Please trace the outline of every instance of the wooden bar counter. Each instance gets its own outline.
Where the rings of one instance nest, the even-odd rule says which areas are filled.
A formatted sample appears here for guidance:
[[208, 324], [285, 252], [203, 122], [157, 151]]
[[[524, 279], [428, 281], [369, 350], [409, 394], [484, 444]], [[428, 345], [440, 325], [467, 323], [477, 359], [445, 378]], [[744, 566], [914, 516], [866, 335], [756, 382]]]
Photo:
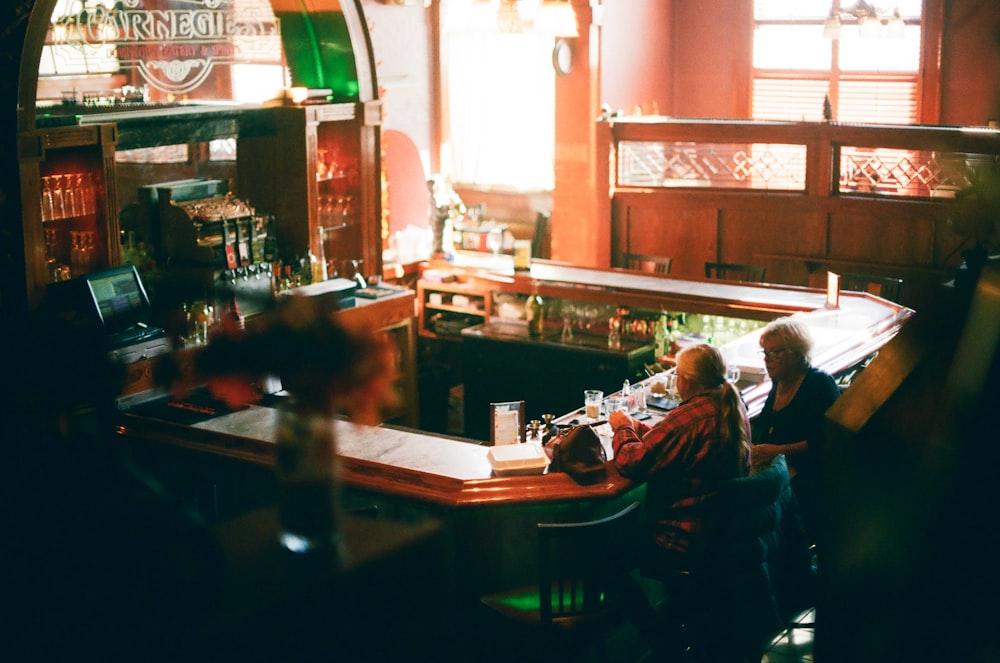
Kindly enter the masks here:
[[[628, 502], [642, 499], [642, 489], [610, 469], [606, 481], [583, 487], [563, 473], [494, 477], [487, 455], [489, 447], [471, 441], [387, 425], [372, 427], [337, 421], [336, 430], [346, 509], [374, 507], [380, 517], [417, 523], [430, 518], [444, 523], [455, 575], [453, 591], [467, 598], [530, 577], [535, 525], [539, 522], [587, 519], [606, 515]], [[530, 289], [533, 284], [551, 295], [596, 298], [628, 304], [684, 301], [687, 310], [740, 311], [766, 319], [799, 312], [815, 335], [814, 364], [836, 375], [858, 364], [887, 342], [914, 311], [868, 295], [844, 292], [838, 309], [824, 309], [825, 293], [803, 288], [710, 282], [643, 276], [622, 272], [535, 265], [530, 274], [484, 274], [482, 278], [501, 278], [504, 288]], [[119, 433], [136, 450], [167, 449], [193, 459], [256, 471], [261, 502], [250, 507], [268, 505], [277, 409], [264, 405], [251, 405], [191, 424], [170, 422], [128, 411], [122, 412]], [[754, 332], [722, 347], [729, 358], [750, 373], [754, 368], [764, 374]], [[753, 415], [758, 413], [769, 390], [768, 380], [741, 382], [742, 391]]]

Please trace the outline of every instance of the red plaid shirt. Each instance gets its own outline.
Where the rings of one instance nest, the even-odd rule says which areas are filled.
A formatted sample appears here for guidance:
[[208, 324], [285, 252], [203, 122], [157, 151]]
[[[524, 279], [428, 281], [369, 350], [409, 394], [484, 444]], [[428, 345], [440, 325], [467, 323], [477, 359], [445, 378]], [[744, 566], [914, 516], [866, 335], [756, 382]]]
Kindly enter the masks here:
[[[711, 390], [691, 396], [652, 427], [641, 422], [619, 428], [613, 438], [614, 461], [621, 474], [633, 480], [646, 482], [646, 513], [655, 540], [658, 545], [679, 553], [688, 553], [704, 530], [703, 503], [714, 494], [719, 484], [729, 479], [748, 474], [750, 470], [750, 457], [744, 465], [738, 461], [738, 449], [721, 446], [717, 438], [718, 409]], [[749, 440], [750, 425], [745, 408], [742, 416]]]

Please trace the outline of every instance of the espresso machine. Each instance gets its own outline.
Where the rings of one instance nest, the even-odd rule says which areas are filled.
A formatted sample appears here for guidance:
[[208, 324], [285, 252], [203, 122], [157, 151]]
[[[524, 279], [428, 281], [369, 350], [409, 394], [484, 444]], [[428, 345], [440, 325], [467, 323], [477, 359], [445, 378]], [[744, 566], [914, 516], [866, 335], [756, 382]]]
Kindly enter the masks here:
[[272, 300], [272, 262], [274, 258], [273, 218], [259, 214], [249, 205], [229, 192], [227, 180], [207, 179], [190, 179], [147, 186], [140, 189], [140, 201], [144, 201], [152, 236], [157, 237], [157, 257], [172, 275], [202, 288], [205, 299], [213, 299], [220, 304], [228, 304], [234, 296], [242, 314], [251, 315], [264, 309]]

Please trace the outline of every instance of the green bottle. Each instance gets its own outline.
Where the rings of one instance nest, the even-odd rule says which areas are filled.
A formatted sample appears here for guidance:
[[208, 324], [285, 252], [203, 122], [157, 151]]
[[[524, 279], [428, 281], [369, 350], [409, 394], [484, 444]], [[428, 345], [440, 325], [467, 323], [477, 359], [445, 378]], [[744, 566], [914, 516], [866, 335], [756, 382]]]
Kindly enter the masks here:
[[531, 337], [539, 337], [543, 336], [544, 330], [544, 304], [543, 300], [537, 291], [537, 286], [533, 286], [532, 293], [528, 298], [525, 309], [526, 318], [528, 326], [528, 332]]

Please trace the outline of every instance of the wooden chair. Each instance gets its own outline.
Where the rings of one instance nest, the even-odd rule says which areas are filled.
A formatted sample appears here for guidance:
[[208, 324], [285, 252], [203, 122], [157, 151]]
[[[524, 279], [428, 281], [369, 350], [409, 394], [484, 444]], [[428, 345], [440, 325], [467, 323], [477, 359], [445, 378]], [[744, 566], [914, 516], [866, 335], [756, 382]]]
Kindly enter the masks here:
[[657, 274], [669, 274], [673, 258], [632, 253], [625, 253], [624, 258], [625, 268], [629, 270]]
[[551, 256], [551, 215], [543, 211], [538, 211], [536, 217], [536, 224], [532, 242], [532, 258], [541, 259], [549, 259]]
[[607, 629], [619, 623], [624, 615], [615, 590], [621, 584], [617, 579], [631, 570], [622, 560], [632, 559], [632, 550], [639, 530], [640, 504], [634, 502], [615, 514], [599, 520], [564, 523], [538, 523], [538, 583], [482, 597], [483, 604], [508, 620], [532, 630], [539, 640], [514, 637], [515, 645], [527, 643], [536, 653], [550, 649], [554, 654], [572, 661], [580, 661], [586, 645], [594, 646], [600, 661], [609, 659], [604, 635]]
[[903, 281], [898, 278], [860, 274], [841, 274], [841, 290], [849, 291], [866, 292], [890, 301], [898, 303]]
[[745, 264], [712, 262], [705, 262], [705, 274], [706, 278], [760, 283], [764, 281], [766, 267]]

